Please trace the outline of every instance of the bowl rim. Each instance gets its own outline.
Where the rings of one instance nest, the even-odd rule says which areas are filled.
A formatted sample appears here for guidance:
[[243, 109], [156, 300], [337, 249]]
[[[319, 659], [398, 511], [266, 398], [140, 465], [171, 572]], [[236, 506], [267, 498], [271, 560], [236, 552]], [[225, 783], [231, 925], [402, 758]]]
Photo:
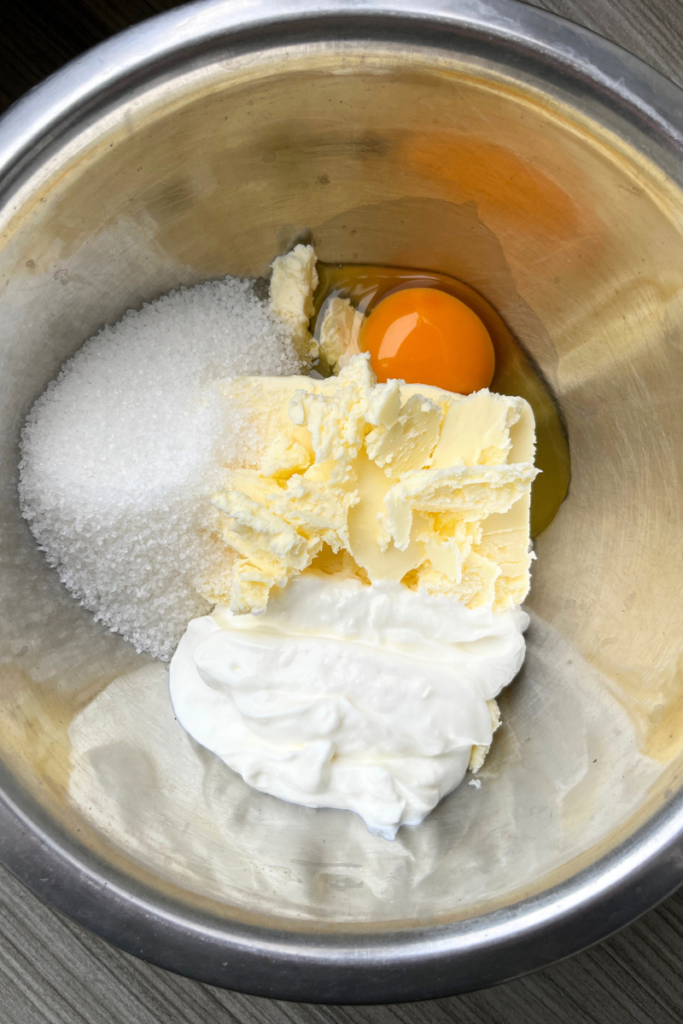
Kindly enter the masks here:
[[[646, 824], [612, 851], [565, 881], [522, 902], [453, 924], [329, 936], [314, 930], [255, 927], [204, 914], [183, 912], [180, 906], [111, 869], [58, 827], [0, 764], [0, 861], [40, 898], [127, 951], [160, 966], [208, 983], [270, 998], [323, 1003], [385, 1003], [443, 997], [498, 983], [550, 964], [604, 938], [654, 906], [683, 882], [683, 789], [677, 793]], [[28, 168], [35, 168], [48, 149], [88, 113], [125, 90], [214, 47], [282, 46], [286, 39], [336, 37], [378, 40], [430, 40], [442, 49], [466, 46], [470, 52], [502, 55], [512, 64], [530, 60], [550, 85], [561, 77], [563, 90], [591, 100], [616, 115], [636, 136], [683, 167], [683, 91], [647, 64], [599, 36], [547, 12], [510, 0], [255, 0], [240, 5], [228, 0], [202, 0], [154, 17], [111, 38], [65, 66], [22, 98], [0, 120], [0, 206], [9, 203]]]

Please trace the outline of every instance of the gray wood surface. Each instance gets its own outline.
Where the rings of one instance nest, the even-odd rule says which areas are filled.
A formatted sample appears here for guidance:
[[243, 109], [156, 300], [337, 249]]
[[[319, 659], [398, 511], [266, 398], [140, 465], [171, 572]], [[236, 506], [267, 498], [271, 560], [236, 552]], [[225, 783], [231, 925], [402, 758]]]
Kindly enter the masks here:
[[[163, 971], [124, 954], [42, 904], [5, 871], [0, 868], [0, 1024], [244, 1024], [258, 1021], [267, 1024], [365, 1024], [427, 1024], [549, 1024], [642, 1024], [680, 1022], [683, 1018], [683, 889], [632, 926], [593, 949], [535, 975], [487, 991], [427, 1003], [379, 1007], [325, 1007], [274, 1002], [211, 988]], [[174, 4], [173, 0], [53, 0], [45, 16], [12, 0], [0, 29], [0, 109], [69, 58], [113, 32]], [[535, 5], [565, 16], [619, 43], [683, 86], [683, 0], [536, 0]]]

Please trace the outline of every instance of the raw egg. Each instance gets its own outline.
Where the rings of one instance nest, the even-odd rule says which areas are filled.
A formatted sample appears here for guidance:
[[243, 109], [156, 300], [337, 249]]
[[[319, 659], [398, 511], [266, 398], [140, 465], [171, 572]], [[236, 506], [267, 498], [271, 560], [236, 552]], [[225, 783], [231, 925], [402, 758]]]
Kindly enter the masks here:
[[360, 341], [361, 347], [370, 354], [373, 369], [379, 382], [398, 378], [406, 382], [433, 385], [445, 390], [461, 394], [468, 394], [489, 386], [493, 378], [495, 367], [495, 356], [491, 338], [481, 319], [466, 305], [454, 296], [435, 288], [418, 287], [403, 289], [389, 294], [376, 305], [365, 322]]

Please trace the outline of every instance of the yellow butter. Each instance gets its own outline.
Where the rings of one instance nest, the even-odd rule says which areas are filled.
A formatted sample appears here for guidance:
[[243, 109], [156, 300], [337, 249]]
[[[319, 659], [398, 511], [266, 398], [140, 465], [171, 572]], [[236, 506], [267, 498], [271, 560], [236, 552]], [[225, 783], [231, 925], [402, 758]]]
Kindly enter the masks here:
[[287, 254], [273, 260], [270, 287], [270, 309], [287, 324], [292, 333], [292, 340], [300, 356], [307, 361], [317, 356], [317, 345], [313, 340], [309, 331], [309, 321], [314, 312], [313, 294], [318, 285], [318, 277], [316, 269], [316, 256], [312, 246], [299, 244]]
[[348, 298], [334, 297], [328, 301], [322, 315], [319, 342], [320, 356], [329, 369], [336, 374], [349, 363], [352, 356], [360, 353], [359, 340], [364, 318], [363, 314], [352, 306]]
[[[401, 580], [411, 587], [452, 595], [472, 607], [487, 605], [499, 610], [522, 602], [530, 583], [529, 504], [535, 442], [533, 416], [525, 400], [481, 392], [465, 397], [431, 388], [392, 382], [378, 386], [366, 355], [358, 355], [337, 376], [320, 381], [309, 378], [245, 378], [224, 383], [225, 399], [238, 404], [257, 425], [265, 441], [259, 466], [226, 471], [225, 486], [211, 496], [220, 518], [223, 541], [237, 553], [230, 590], [218, 598], [238, 613], [263, 609], [273, 586], [282, 586], [327, 551], [349, 555], [363, 578]], [[219, 585], [211, 580], [205, 591], [215, 600]]]

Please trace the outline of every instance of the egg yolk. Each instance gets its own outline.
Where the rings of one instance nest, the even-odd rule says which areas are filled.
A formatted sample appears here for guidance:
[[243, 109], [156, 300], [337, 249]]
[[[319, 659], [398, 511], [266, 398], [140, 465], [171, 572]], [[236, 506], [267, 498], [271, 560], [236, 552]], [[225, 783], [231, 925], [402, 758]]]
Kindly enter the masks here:
[[370, 354], [372, 366], [379, 382], [397, 378], [409, 383], [433, 385], [445, 390], [465, 395], [489, 386], [493, 377], [495, 366], [494, 348], [489, 333], [481, 320], [469, 307], [453, 296], [434, 288], [407, 288], [395, 292], [382, 299], [369, 315], [364, 325], [361, 337], [361, 347]]

